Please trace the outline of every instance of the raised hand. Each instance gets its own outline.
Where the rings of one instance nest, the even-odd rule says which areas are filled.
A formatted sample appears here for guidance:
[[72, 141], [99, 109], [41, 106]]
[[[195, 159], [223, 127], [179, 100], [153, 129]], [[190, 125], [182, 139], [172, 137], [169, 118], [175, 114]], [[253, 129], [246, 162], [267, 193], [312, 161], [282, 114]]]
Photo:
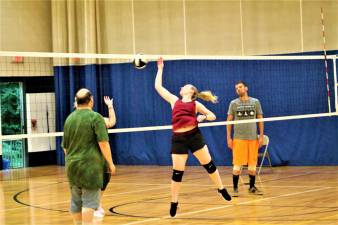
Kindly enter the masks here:
[[113, 98], [110, 99], [109, 96], [104, 96], [104, 100], [105, 104], [109, 107], [107, 108], [112, 107], [113, 107]]
[[158, 70], [159, 69], [163, 69], [164, 65], [163, 59], [164, 58], [160, 57], [159, 58], [157, 61]]

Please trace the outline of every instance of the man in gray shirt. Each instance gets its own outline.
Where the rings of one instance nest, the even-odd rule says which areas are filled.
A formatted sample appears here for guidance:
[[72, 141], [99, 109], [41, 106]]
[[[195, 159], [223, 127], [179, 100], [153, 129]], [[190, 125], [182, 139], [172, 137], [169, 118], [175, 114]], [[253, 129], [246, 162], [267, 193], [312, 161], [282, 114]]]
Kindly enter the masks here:
[[[263, 122], [259, 122], [259, 138], [257, 135], [257, 123], [249, 123], [235, 124], [233, 138], [231, 137], [232, 129], [232, 125], [227, 125], [227, 145], [233, 152], [233, 173], [234, 197], [238, 197], [238, 182], [241, 169], [241, 166], [248, 165], [248, 170], [250, 181], [249, 193], [262, 195], [262, 192], [255, 187], [255, 181], [256, 169], [258, 154], [258, 149], [263, 145], [264, 131], [264, 126]], [[248, 96], [248, 86], [242, 81], [238, 81], [235, 86], [236, 92], [239, 97], [231, 102], [228, 111], [227, 121], [238, 120], [246, 120], [250, 119], [263, 118], [263, 112], [259, 100]]]

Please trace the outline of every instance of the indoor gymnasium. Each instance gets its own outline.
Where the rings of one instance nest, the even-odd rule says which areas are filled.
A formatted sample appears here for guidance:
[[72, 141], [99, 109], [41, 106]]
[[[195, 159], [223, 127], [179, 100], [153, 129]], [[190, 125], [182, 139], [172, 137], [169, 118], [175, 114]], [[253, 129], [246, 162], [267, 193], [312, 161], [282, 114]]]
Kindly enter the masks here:
[[75, 224], [164, 225], [169, 224], [192, 225], [255, 224], [338, 225], [338, 92], [337, 69], [338, 47], [338, 0], [0, 0], [0, 224], [62, 225]]

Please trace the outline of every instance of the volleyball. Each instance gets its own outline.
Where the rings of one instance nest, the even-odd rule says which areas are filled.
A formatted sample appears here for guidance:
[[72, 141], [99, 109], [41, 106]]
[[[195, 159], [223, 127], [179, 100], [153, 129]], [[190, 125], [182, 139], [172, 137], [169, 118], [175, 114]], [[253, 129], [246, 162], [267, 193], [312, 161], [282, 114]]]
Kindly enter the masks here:
[[136, 55], [135, 56], [135, 57], [133, 61], [133, 63], [136, 69], [144, 69], [146, 67], [147, 63], [147, 61], [142, 54], [138, 54]]

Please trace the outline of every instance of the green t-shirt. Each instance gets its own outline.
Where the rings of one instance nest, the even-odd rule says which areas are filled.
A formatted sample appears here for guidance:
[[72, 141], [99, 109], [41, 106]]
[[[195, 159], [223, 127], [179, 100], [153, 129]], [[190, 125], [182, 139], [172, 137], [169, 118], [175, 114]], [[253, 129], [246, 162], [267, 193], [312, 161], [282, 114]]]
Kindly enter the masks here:
[[103, 118], [100, 114], [88, 109], [77, 109], [68, 116], [64, 125], [64, 134], [62, 142], [62, 147], [67, 150], [66, 161], [66, 170], [70, 185], [74, 185], [80, 187], [88, 189], [98, 189], [102, 187], [103, 183], [103, 175], [105, 160], [99, 148], [98, 142], [109, 141], [108, 134]]

